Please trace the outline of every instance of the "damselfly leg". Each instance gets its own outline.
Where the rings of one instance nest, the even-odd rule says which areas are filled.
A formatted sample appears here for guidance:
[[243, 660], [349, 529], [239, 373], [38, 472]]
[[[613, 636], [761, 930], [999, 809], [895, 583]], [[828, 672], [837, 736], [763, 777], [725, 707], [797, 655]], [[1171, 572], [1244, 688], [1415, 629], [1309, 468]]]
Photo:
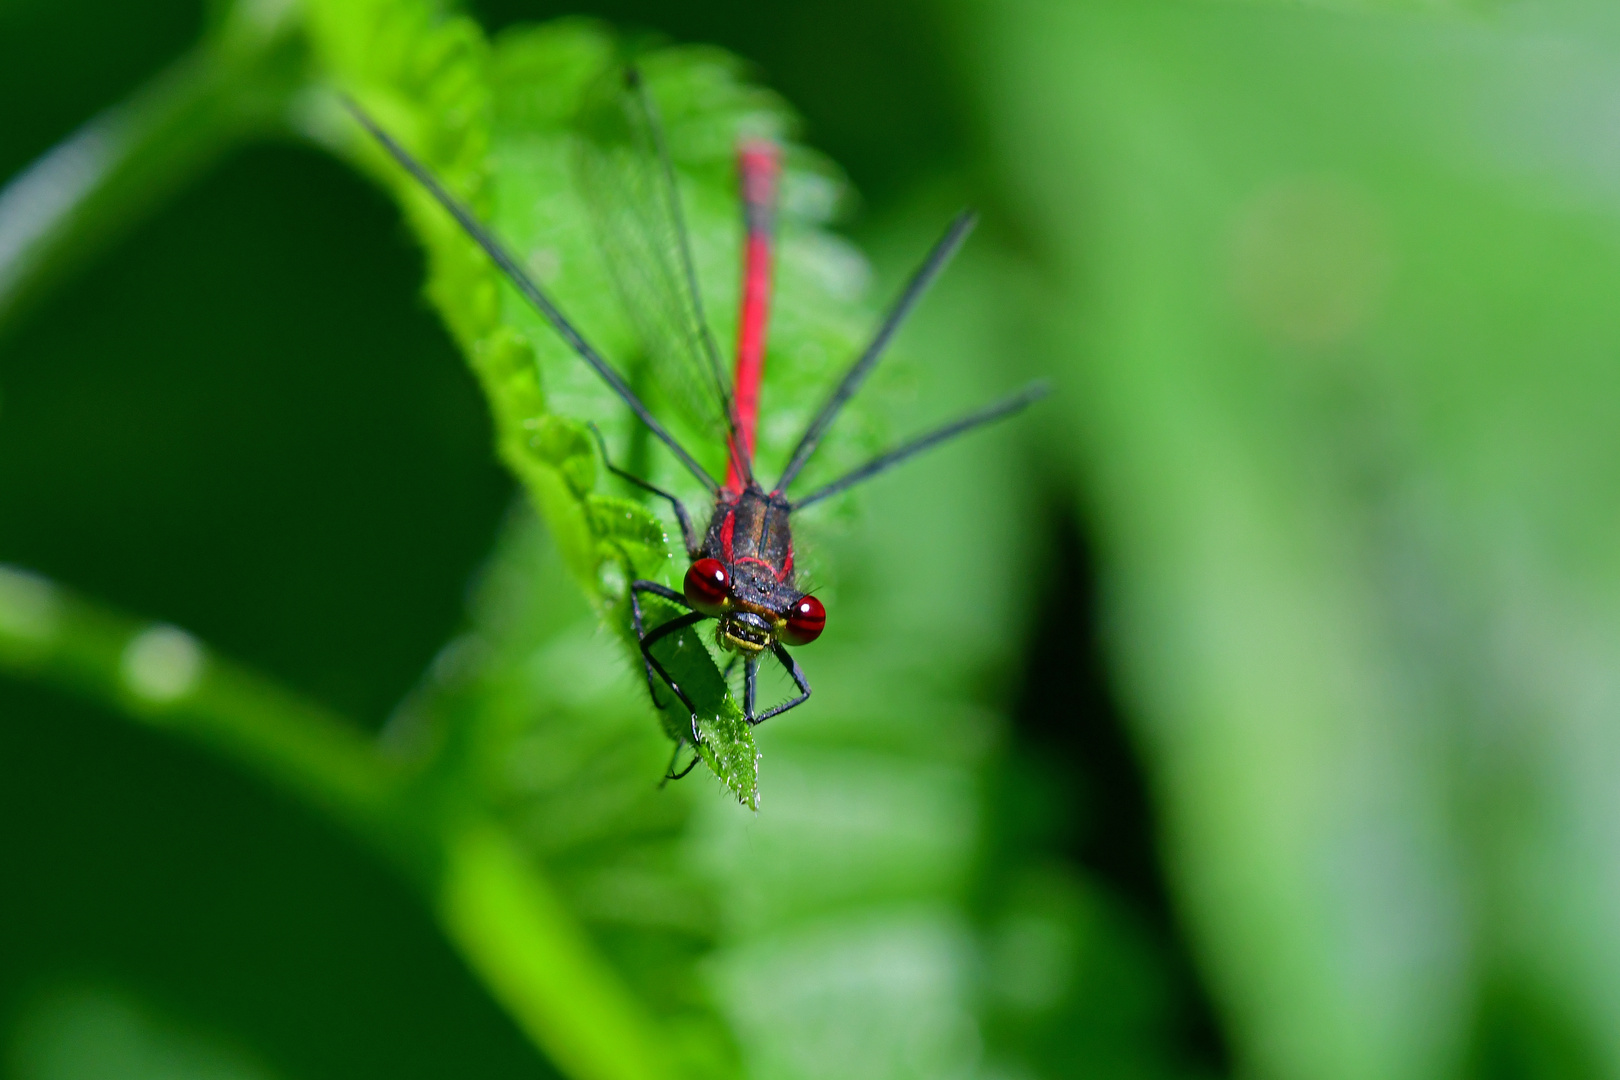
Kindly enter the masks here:
[[687, 744], [684, 740], [678, 740], [675, 745], [664, 774], [658, 785], [661, 790], [668, 782], [681, 780], [692, 771], [701, 760], [701, 756], [694, 747], [693, 757], [686, 767], [677, 773], [673, 771], [680, 752]]
[[[689, 712], [694, 746], [701, 743], [696, 707], [689, 697], [651, 651], [653, 645], [669, 635], [688, 628], [708, 617], [703, 614], [693, 611], [664, 623], [649, 632], [643, 632], [637, 616], [637, 630], [641, 653], [646, 664], [661, 677]], [[632, 584], [633, 607], [636, 590], [651, 592], [669, 599], [677, 599], [678, 595], [655, 582], [639, 581]], [[653, 702], [661, 708], [655, 692], [653, 692]], [[653, 689], [649, 674], [649, 690]]]
[[[640, 598], [642, 594], [652, 594], [685, 607], [689, 606], [683, 595], [657, 582], [639, 578], [630, 585], [633, 623], [642, 655], [650, 694], [656, 708], [664, 708], [656, 692], [655, 675], [663, 680], [688, 709], [692, 717], [693, 747], [701, 742], [696, 708], [685, 693], [651, 652], [652, 646], [667, 636], [694, 625], [707, 616], [693, 610], [664, 623], [650, 631], [646, 629]], [[744, 656], [744, 717], [749, 725], [754, 726], [804, 703], [811, 696], [812, 690], [801, 668], [785, 646], [778, 642], [772, 646], [772, 652], [793, 681], [799, 692], [797, 696], [760, 714], [756, 712], [757, 684], [759, 655]], [[733, 656], [724, 669], [723, 678], [728, 682], [739, 657]]]
[[779, 641], [773, 647], [773, 652], [793, 680], [800, 693], [797, 697], [771, 708], [761, 715], [755, 716], [753, 707], [755, 671], [758, 665], [751, 665], [747, 671], [748, 686], [746, 694], [748, 701], [747, 719], [751, 725], [756, 725], [802, 704], [811, 696], [811, 688], [798, 663]]
[[[660, 709], [664, 707], [657, 694], [654, 673], [654, 661], [646, 652], [647, 633], [640, 601], [641, 593], [650, 593], [685, 607], [689, 607], [684, 597], [660, 583], [643, 579], [632, 581], [630, 593], [633, 625], [639, 646], [643, 652], [644, 667], [651, 699], [655, 707]], [[663, 675], [667, 682], [669, 676]]]
[[756, 653], [747, 657], [744, 664], [744, 716], [752, 725], [755, 711], [756, 689], [756, 682], [759, 657]]
[[683, 536], [683, 543], [691, 560], [696, 558], [700, 545], [690, 516], [684, 505], [677, 496], [650, 483], [619, 467], [611, 460], [603, 436], [595, 423], [589, 423], [589, 428], [596, 440], [602, 461], [609, 472], [640, 489], [668, 501], [672, 508]]

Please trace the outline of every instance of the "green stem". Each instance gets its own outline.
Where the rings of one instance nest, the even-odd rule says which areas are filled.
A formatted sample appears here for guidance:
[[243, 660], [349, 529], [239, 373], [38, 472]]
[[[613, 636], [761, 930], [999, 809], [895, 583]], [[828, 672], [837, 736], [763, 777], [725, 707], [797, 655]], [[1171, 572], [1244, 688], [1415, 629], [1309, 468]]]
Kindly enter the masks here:
[[253, 671], [219, 656], [182, 629], [123, 616], [27, 571], [0, 567], [0, 672], [40, 681], [104, 703], [123, 716], [213, 747], [340, 819], [391, 856], [433, 897], [447, 935], [535, 1043], [570, 1075], [585, 1080], [656, 1080], [670, 1071], [658, 1055], [657, 1028], [538, 869], [499, 827], [460, 807], [439, 803], [440, 818], [462, 823], [448, 827], [423, 819], [412, 805], [408, 774], [391, 766], [354, 724]]
[[197, 47], [128, 100], [95, 117], [0, 188], [0, 326], [12, 321], [33, 302], [134, 224], [147, 211], [246, 137], [280, 127], [304, 70], [304, 50], [289, 11], [265, 15], [232, 14]]
[[41, 577], [0, 566], [0, 671], [45, 682], [100, 702], [147, 725], [186, 736], [213, 747], [391, 846], [401, 839], [389, 813], [398, 784], [395, 773], [356, 727], [329, 710], [208, 649], [184, 630], [131, 618], [90, 602]]
[[[661, 1050], [664, 1030], [643, 1008], [535, 863], [482, 809], [475, 789], [393, 765], [355, 725], [264, 677], [213, 653], [183, 631], [113, 613], [34, 575], [0, 567], [0, 672], [42, 681], [102, 702], [128, 718], [211, 746], [349, 824], [367, 841], [392, 855], [434, 902], [446, 933], [541, 1050], [578, 1080], [655, 1080], [672, 1072]], [[309, 3], [308, 19], [290, 0], [245, 2], [201, 45], [128, 102], [96, 118], [0, 190], [0, 328], [163, 198], [247, 137], [287, 129], [289, 108], [311, 86], [308, 41], [349, 85], [368, 73], [424, 94], [423, 117], [463, 116], [459, 107], [480, 100], [482, 44], [470, 22], [440, 18], [436, 8], [342, 0]], [[599, 517], [591, 546], [628, 515], [569, 488], [574, 517]], [[544, 413], [524, 398], [511, 437], [528, 449], [536, 435], [520, 422]], [[537, 399], [532, 351], [492, 351], [517, 363]], [[397, 53], [402, 28], [423, 34], [412, 52]], [[481, 160], [482, 144], [476, 137], [466, 144], [469, 160]], [[545, 482], [560, 487], [562, 471], [547, 464]], [[579, 432], [581, 451], [558, 462], [591, 460]], [[644, 532], [657, 523], [644, 514], [633, 523]], [[441, 254], [465, 243], [457, 237], [441, 245]], [[751, 787], [753, 757], [750, 743], [745, 763]], [[487, 326], [468, 340], [482, 342]]]
[[447, 838], [438, 912], [449, 936], [516, 1021], [566, 1074], [584, 1080], [656, 1080], [671, 1074], [666, 1059], [660, 1056], [655, 1024], [604, 960], [564, 903], [502, 829], [490, 824], [473, 824]]

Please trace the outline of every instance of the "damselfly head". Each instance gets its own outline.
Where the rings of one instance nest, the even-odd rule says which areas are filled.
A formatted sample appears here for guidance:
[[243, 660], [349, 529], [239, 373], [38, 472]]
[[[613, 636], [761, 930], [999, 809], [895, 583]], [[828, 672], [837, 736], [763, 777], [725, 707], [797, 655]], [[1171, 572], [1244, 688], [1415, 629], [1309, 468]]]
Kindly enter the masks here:
[[796, 646], [808, 644], [820, 636], [826, 621], [825, 607], [817, 598], [807, 595], [792, 596], [788, 603], [782, 605], [783, 596], [767, 603], [739, 598], [731, 571], [718, 559], [706, 557], [697, 560], [689, 567], [684, 583], [684, 597], [694, 610], [719, 620], [716, 633], [717, 644], [728, 651], [761, 652], [778, 642]]

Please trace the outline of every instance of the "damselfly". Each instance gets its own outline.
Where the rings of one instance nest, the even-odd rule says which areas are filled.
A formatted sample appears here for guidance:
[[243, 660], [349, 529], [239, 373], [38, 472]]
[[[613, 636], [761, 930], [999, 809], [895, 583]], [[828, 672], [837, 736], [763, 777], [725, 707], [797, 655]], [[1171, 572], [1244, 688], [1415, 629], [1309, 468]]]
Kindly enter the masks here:
[[[592, 346], [500, 240], [422, 164], [351, 101], [354, 116], [463, 228], [570, 347], [714, 498], [707, 528], [700, 534], [680, 498], [615, 465], [597, 434], [605, 466], [617, 476], [670, 504], [690, 562], [681, 591], [644, 578], [630, 583], [630, 607], [650, 694], [660, 708], [657, 682], [662, 681], [691, 714], [692, 746], [701, 745], [698, 710], [652, 649], [658, 642], [706, 619], [715, 619], [717, 647], [740, 656], [744, 667], [743, 717], [753, 726], [807, 701], [810, 684], [788, 647], [807, 645], [821, 635], [827, 616], [823, 603], [796, 585], [791, 521], [794, 512], [834, 496], [934, 446], [1021, 410], [1046, 392], [1040, 383], [912, 439], [803, 496], [788, 493], [842, 409], [869, 376], [902, 323], [965, 240], [976, 220], [970, 211], [953, 220], [890, 307], [876, 332], [810, 422], [777, 480], [767, 487], [754, 472], [754, 451], [772, 284], [772, 255], [782, 156], [776, 143], [745, 139], [737, 151], [745, 234], [737, 351], [730, 379], [706, 320], [674, 172], [653, 100], [634, 67], [615, 80], [606, 116], [617, 129], [612, 138], [625, 152], [616, 159], [586, 155], [584, 180], [599, 201], [619, 199], [599, 220], [603, 246], [647, 349], [661, 355], [666, 370], [682, 372], [680, 393], [712, 418], [713, 429], [724, 442], [729, 466], [723, 481], [714, 477], [647, 407], [617, 370]], [[756, 709], [757, 668], [767, 654], [782, 664], [798, 694], [759, 713]], [[642, 600], [652, 594], [688, 611], [649, 629]]]

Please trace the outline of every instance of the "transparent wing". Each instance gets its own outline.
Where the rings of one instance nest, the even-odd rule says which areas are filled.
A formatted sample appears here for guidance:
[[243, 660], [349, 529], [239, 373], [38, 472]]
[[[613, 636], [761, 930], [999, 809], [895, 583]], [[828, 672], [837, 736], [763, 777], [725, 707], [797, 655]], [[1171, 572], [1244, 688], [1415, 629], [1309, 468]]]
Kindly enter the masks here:
[[731, 444], [734, 420], [729, 378], [705, 316], [673, 169], [654, 104], [637, 71], [632, 69], [610, 72], [587, 97], [581, 118], [580, 179], [603, 253], [662, 393], [708, 435]]

